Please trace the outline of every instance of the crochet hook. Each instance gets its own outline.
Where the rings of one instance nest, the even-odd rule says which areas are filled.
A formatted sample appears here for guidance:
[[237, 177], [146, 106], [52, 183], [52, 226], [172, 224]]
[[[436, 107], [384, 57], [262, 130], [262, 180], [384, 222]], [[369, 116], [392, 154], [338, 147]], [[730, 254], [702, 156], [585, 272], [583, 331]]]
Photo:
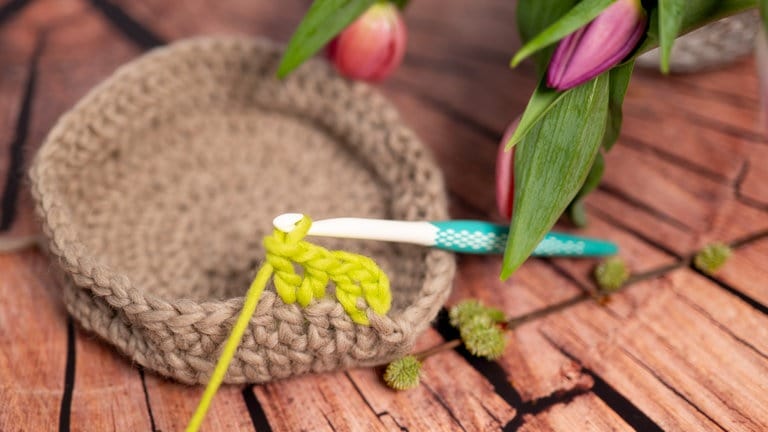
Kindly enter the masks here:
[[[346, 217], [314, 221], [307, 235], [316, 236], [373, 240], [408, 243], [428, 246], [450, 251], [469, 254], [502, 254], [506, 246], [509, 226], [482, 221], [470, 220], [424, 221], [404, 221]], [[618, 251], [617, 245], [609, 241], [550, 231], [533, 251], [533, 256], [552, 256], [585, 257], [615, 255]], [[287, 213], [276, 217], [273, 221], [273, 226], [281, 231], [290, 232], [304, 215], [297, 213]]]

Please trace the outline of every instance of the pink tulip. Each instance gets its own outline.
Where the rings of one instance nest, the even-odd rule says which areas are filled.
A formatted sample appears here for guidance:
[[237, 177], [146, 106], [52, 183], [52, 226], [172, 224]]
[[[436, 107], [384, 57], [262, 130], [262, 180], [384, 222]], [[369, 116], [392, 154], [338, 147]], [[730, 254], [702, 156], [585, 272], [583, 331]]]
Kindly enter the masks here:
[[349, 78], [370, 81], [379, 81], [390, 75], [401, 63], [404, 55], [407, 37], [405, 24], [397, 7], [391, 3], [386, 2], [373, 5], [329, 44], [328, 49], [328, 56], [335, 66], [339, 73]]
[[617, 0], [590, 23], [560, 41], [554, 53], [547, 72], [547, 85], [560, 91], [570, 89], [586, 82], [617, 65], [629, 54], [633, 51], [645, 33], [647, 17], [640, 0]]
[[502, 139], [499, 145], [496, 162], [496, 200], [499, 213], [505, 220], [510, 220], [512, 215], [514, 196], [514, 148], [508, 151], [505, 150], [507, 143], [512, 136], [519, 123], [519, 117], [508, 126]]

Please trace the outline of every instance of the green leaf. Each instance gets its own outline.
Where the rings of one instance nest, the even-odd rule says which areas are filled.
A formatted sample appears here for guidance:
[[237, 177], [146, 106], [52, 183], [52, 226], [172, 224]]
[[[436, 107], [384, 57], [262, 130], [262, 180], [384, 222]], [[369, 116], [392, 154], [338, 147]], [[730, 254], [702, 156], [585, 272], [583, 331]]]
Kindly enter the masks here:
[[595, 79], [564, 94], [562, 98], [531, 130], [517, 147], [515, 161], [515, 182], [516, 190], [513, 214], [502, 269], [501, 278], [507, 278], [523, 263], [570, 203], [585, 180], [602, 141], [605, 129], [609, 89], [609, 79], [607, 74], [602, 74]]
[[759, 0], [759, 6], [762, 19], [765, 30], [768, 32], [768, 0]]
[[368, 9], [377, 0], [315, 0], [297, 28], [289, 43], [283, 56], [277, 72], [278, 77], [283, 78], [323, 47], [334, 37]]
[[389, 1], [397, 6], [400, 10], [404, 10], [408, 5], [410, 1], [411, 0], [389, 0]]
[[[682, 19], [681, 29], [678, 36], [690, 32], [707, 24], [720, 19], [758, 6], [758, 1], [766, 1], [764, 0], [687, 0], [685, 3], [684, 13]], [[651, 11], [650, 23], [646, 39], [641, 46], [635, 53], [635, 57], [652, 49], [660, 45], [660, 27], [659, 25], [660, 19], [657, 7]]]
[[555, 22], [524, 45], [513, 58], [511, 62], [512, 67], [516, 66], [524, 59], [543, 48], [555, 43], [584, 26], [590, 22], [616, 0], [583, 0], [577, 4]]
[[547, 87], [543, 78], [535, 90], [529, 101], [517, 127], [507, 143], [506, 144], [506, 150], [508, 151], [522, 140], [527, 134], [543, 117], [548, 111], [552, 109], [561, 98], [571, 90], [561, 92]]
[[[528, 42], [548, 27], [574, 7], [578, 0], [518, 0], [516, 13], [518, 29], [523, 43]], [[543, 49], [534, 54], [534, 61], [536, 65], [537, 76], [541, 77], [545, 72], [551, 56], [555, 47], [551, 46]]]
[[612, 69], [608, 72], [610, 81], [609, 88], [609, 102], [606, 129], [603, 140], [603, 149], [610, 150], [619, 137], [623, 118], [622, 108], [624, 99], [634, 67], [634, 59]]
[[659, 0], [658, 6], [659, 26], [659, 39], [661, 55], [661, 71], [665, 74], [669, 74], [671, 51], [675, 40], [681, 30], [686, 4], [688, 0]]
[[571, 220], [577, 227], [585, 227], [587, 224], [587, 218], [583, 202], [586, 197], [598, 186], [604, 172], [605, 164], [602, 154], [598, 152], [587, 177], [576, 196], [574, 198], [568, 208], [568, 213]]

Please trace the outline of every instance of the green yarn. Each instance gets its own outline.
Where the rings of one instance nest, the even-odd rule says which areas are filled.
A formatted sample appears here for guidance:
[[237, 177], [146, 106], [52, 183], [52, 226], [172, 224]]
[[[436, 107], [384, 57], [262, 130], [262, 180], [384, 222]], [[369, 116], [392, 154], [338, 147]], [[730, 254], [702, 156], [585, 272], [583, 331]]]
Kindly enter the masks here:
[[[369, 320], [363, 307], [367, 304], [376, 314], [383, 315], [389, 311], [391, 304], [391, 293], [387, 276], [371, 258], [342, 251], [331, 251], [303, 240], [311, 226], [311, 219], [304, 216], [289, 233], [275, 229], [272, 235], [265, 238], [266, 261], [259, 270], [246, 295], [243, 308], [228, 338], [198, 406], [186, 429], [187, 432], [198, 431], [215, 394], [220, 386], [258, 303], [259, 299], [271, 277], [274, 282], [276, 292], [286, 304], [297, 303], [305, 308], [315, 299], [324, 298], [329, 281], [334, 283], [336, 298], [353, 321], [358, 324], [369, 325]], [[303, 274], [297, 274], [294, 265], [301, 267]]]
[[[312, 300], [324, 298], [329, 281], [335, 283], [335, 296], [348, 315], [358, 324], [368, 325], [369, 321], [364, 309], [360, 309], [358, 303], [366, 304], [376, 313], [383, 316], [391, 307], [391, 296], [388, 277], [371, 258], [343, 251], [331, 251], [303, 240], [311, 225], [311, 220], [305, 216], [291, 232], [287, 233], [277, 230], [264, 240], [267, 262], [274, 270], [274, 284], [277, 293], [286, 304], [298, 303], [302, 307], [308, 306]], [[294, 264], [302, 268], [303, 275], [297, 274]]]

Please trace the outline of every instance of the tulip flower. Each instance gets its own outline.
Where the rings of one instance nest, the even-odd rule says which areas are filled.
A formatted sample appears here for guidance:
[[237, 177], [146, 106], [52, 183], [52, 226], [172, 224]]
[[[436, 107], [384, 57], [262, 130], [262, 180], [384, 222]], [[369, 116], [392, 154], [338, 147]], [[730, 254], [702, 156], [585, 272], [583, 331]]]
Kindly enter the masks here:
[[639, 0], [617, 0], [590, 23], [560, 41], [554, 53], [547, 72], [547, 85], [560, 91], [570, 89], [586, 82], [617, 65], [634, 50], [645, 33], [647, 16]]
[[517, 127], [520, 118], [517, 118], [508, 126], [502, 139], [499, 145], [496, 162], [496, 200], [499, 213], [505, 220], [510, 220], [512, 215], [514, 192], [514, 148], [508, 151], [506, 149], [506, 145]]
[[404, 55], [407, 37], [405, 24], [398, 9], [394, 4], [387, 2], [375, 4], [336, 37], [328, 46], [328, 56], [340, 74], [349, 78], [370, 81], [379, 81], [390, 75], [401, 63]]

